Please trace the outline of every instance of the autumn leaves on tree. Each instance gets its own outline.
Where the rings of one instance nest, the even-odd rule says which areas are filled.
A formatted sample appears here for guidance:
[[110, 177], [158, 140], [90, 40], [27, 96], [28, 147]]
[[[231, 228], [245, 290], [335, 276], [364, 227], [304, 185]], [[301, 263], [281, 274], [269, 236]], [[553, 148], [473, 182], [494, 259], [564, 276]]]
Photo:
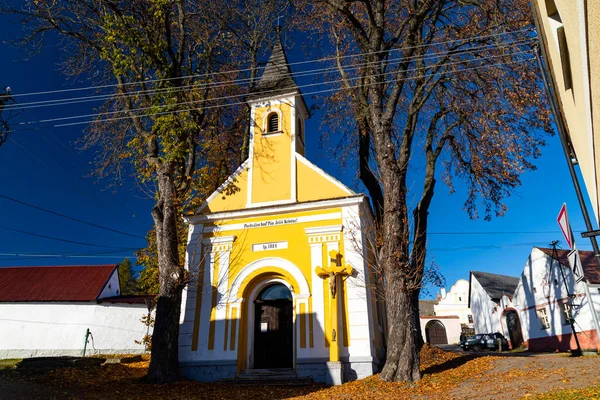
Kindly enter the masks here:
[[348, 130], [361, 179], [372, 199], [378, 223], [377, 232], [380, 238], [377, 258], [381, 263], [388, 320], [387, 359], [381, 375], [382, 380], [420, 380], [419, 353], [422, 343], [419, 325], [418, 300], [425, 270], [428, 216], [437, 180], [441, 178], [453, 190], [453, 179], [462, 179], [468, 191], [465, 209], [474, 219], [482, 207], [485, 219], [505, 214], [506, 208], [502, 202], [520, 182], [520, 174], [535, 167], [531, 161], [539, 155], [545, 132], [550, 132], [548, 109], [545, 105], [531, 53], [532, 35], [528, 2], [515, 0], [471, 2], [448, 0], [347, 1], [343, 0], [300, 1], [299, 6], [310, 23], [334, 51], [334, 67], [341, 87], [327, 101], [332, 129]]
[[[59, 36], [68, 50], [65, 71], [73, 76], [91, 76], [94, 84], [114, 84], [114, 90], [86, 131], [85, 147], [98, 149], [97, 174], [119, 180], [132, 177], [156, 201], [152, 211], [155, 226], [149, 248], [137, 254], [147, 262], [146, 288], [158, 283], [158, 302], [149, 377], [155, 383], [175, 379], [178, 367], [177, 342], [182, 288], [186, 283], [182, 257], [186, 230], [181, 224], [181, 213], [195, 209], [247, 156], [248, 108], [240, 101], [256, 81], [258, 65], [274, 37], [268, 33], [280, 15], [294, 11], [294, 24], [323, 42], [322, 51], [332, 51], [332, 95], [322, 103], [329, 112], [326, 124], [349, 137], [347, 157], [356, 163], [359, 176], [371, 198], [377, 221], [377, 258], [381, 263], [388, 320], [387, 358], [381, 379], [418, 381], [422, 341], [418, 320], [418, 301], [425, 268], [429, 208], [439, 178], [453, 190], [453, 180], [460, 179], [467, 185], [466, 211], [475, 218], [482, 209], [484, 217], [501, 216], [506, 210], [503, 201], [520, 183], [520, 174], [532, 168], [551, 126], [531, 55], [532, 33], [528, 2], [519, 0], [468, 2], [460, 0], [297, 0], [293, 8], [284, 0], [189, 1], [185, 0], [140, 0], [121, 2], [110, 0], [34, 0], [1, 9], [24, 23], [27, 32], [20, 44], [36, 46], [50, 32]], [[251, 71], [249, 79], [241, 74], [245, 68]]]

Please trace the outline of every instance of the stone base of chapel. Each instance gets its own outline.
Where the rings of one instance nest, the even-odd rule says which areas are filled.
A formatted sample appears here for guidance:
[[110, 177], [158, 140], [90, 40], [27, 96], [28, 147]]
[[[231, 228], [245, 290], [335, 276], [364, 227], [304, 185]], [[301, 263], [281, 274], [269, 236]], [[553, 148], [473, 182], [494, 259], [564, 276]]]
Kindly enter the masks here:
[[[186, 378], [205, 382], [209, 382], [224, 379], [231, 379], [236, 377], [237, 373], [237, 362], [233, 360], [231, 361], [193, 361], [180, 363], [180, 375]], [[349, 359], [342, 360], [343, 368], [343, 381], [346, 382], [368, 377], [380, 371], [380, 365], [370, 357], [358, 357]], [[299, 378], [311, 378], [314, 382], [323, 383], [327, 383], [327, 378], [329, 373], [327, 365], [328, 359], [301, 359], [297, 361], [295, 371]]]

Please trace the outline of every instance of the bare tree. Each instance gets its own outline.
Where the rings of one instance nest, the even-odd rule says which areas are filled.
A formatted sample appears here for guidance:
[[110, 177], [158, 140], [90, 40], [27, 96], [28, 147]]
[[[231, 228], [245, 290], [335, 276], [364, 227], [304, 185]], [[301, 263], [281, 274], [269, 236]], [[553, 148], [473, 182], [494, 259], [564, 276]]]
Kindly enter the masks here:
[[8, 139], [10, 132], [11, 132], [10, 123], [11, 120], [16, 117], [17, 113], [17, 109], [14, 108], [15, 103], [14, 99], [11, 95], [11, 89], [7, 86], [0, 93], [0, 146], [2, 146]]
[[428, 216], [437, 180], [442, 178], [453, 192], [453, 179], [460, 178], [468, 191], [464, 209], [475, 219], [482, 207], [485, 219], [505, 214], [503, 200], [519, 185], [521, 173], [535, 168], [531, 160], [539, 156], [546, 132], [551, 132], [549, 116], [531, 54], [532, 33], [529, 8], [526, 1], [508, 0], [469, 2], [458, 0], [318, 0], [298, 2], [311, 29], [315, 29], [334, 51], [337, 80], [342, 82], [326, 104], [332, 111], [329, 123], [338, 131], [351, 129], [353, 154], [359, 166], [359, 175], [374, 204], [379, 241], [378, 258], [383, 271], [388, 322], [387, 359], [380, 377], [385, 380], [414, 381], [420, 379], [420, 350], [423, 344], [419, 326], [418, 300], [425, 272]]

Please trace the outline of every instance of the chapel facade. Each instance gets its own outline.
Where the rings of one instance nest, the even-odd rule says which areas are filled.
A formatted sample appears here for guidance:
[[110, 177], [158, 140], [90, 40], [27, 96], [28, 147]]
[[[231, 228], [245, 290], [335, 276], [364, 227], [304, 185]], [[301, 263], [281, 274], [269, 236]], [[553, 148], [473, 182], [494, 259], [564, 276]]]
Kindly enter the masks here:
[[369, 202], [363, 194], [357, 194], [305, 159], [304, 126], [309, 114], [301, 93], [293, 78], [280, 40], [275, 46], [262, 76], [247, 100], [251, 108], [249, 157], [188, 221], [189, 227], [186, 267], [191, 280], [183, 295], [179, 343], [180, 372], [186, 377], [206, 381], [233, 377], [249, 370], [288, 369], [298, 376], [334, 384], [371, 375], [379, 371], [385, 352], [384, 336], [385, 322], [384, 308], [373, 289], [373, 279], [368, 262], [370, 229], [373, 219]]

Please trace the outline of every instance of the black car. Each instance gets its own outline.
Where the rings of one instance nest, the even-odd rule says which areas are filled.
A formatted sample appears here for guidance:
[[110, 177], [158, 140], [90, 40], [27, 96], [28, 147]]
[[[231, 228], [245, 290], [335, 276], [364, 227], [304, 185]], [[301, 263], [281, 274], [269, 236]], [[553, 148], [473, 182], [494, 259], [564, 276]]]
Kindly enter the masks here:
[[482, 334], [478, 334], [469, 339], [460, 342], [460, 347], [465, 351], [473, 350], [477, 352], [485, 350], [498, 350], [498, 339], [501, 343], [502, 350], [508, 350], [509, 347], [508, 342], [504, 336], [497, 332], [496, 333]]

